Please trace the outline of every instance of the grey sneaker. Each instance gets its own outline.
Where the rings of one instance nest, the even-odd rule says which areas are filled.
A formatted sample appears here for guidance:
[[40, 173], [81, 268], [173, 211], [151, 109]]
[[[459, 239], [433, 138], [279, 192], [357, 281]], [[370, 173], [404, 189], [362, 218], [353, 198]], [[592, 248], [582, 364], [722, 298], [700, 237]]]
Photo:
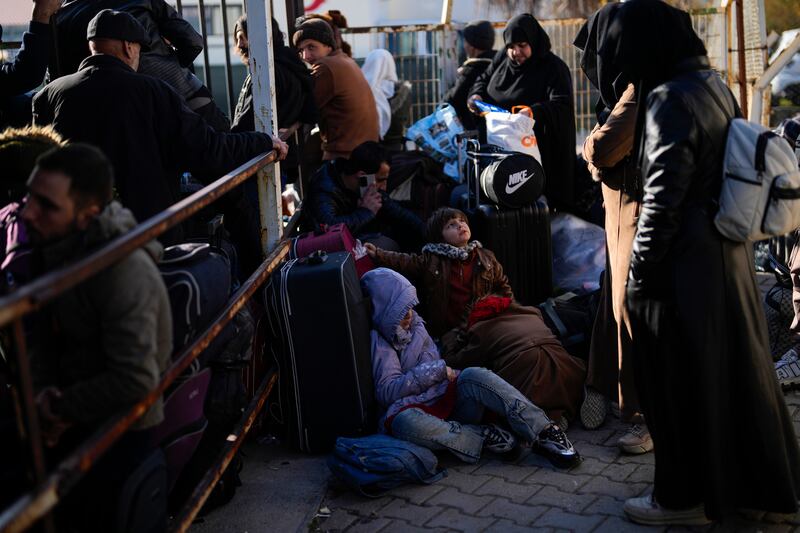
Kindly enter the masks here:
[[708, 525], [712, 522], [706, 517], [703, 505], [680, 510], [667, 509], [659, 505], [652, 496], [633, 498], [626, 500], [623, 509], [630, 520], [638, 524], [653, 525], [673, 525], [696, 526]]
[[566, 435], [557, 425], [553, 424], [541, 431], [536, 442], [531, 444], [531, 450], [547, 459], [555, 466], [559, 468], [570, 468], [580, 463], [581, 459], [579, 455]]
[[584, 399], [580, 408], [580, 420], [584, 427], [591, 430], [595, 429], [602, 425], [607, 415], [609, 402], [602, 394], [590, 387], [586, 387]]
[[511, 451], [515, 448], [517, 441], [513, 434], [506, 430], [496, 425], [492, 424], [483, 426], [484, 449], [494, 453], [501, 454], [507, 453]]
[[627, 429], [626, 433], [619, 438], [617, 442], [618, 447], [624, 452], [631, 454], [643, 454], [652, 451], [654, 444], [646, 425], [642, 424], [633, 424]]
[[795, 347], [788, 350], [775, 364], [775, 368], [778, 380], [783, 388], [790, 388], [800, 383], [800, 355]]

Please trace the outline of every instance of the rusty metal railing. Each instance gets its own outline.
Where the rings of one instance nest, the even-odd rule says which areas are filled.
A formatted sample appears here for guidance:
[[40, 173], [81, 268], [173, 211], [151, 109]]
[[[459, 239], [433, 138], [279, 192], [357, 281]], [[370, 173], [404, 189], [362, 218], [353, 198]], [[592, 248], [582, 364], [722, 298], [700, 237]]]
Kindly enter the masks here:
[[[0, 300], [0, 326], [12, 326], [15, 342], [15, 361], [27, 428], [26, 437], [33, 457], [36, 486], [0, 514], [0, 531], [12, 533], [24, 531], [43, 518], [48, 518], [50, 512], [92, 467], [97, 461], [147, 410], [211, 342], [264, 283], [272, 272], [288, 253], [288, 246], [284, 240], [267, 257], [259, 267], [242, 285], [202, 334], [183, 349], [163, 376], [158, 386], [137, 404], [110, 420], [48, 474], [44, 470], [43, 449], [34, 402], [30, 366], [25, 347], [22, 319], [59, 295], [125, 257], [169, 228], [188, 218], [275, 161], [275, 152], [269, 152], [251, 160], [199, 191], [139, 225], [81, 260], [44, 276]], [[238, 449], [275, 383], [276, 374], [273, 369], [263, 380], [255, 397], [227, 442], [211, 472], [203, 479], [177, 519], [170, 524], [174, 530], [185, 531], [205, 501], [214, 485]], [[46, 521], [46, 529], [52, 530], [52, 522]]]

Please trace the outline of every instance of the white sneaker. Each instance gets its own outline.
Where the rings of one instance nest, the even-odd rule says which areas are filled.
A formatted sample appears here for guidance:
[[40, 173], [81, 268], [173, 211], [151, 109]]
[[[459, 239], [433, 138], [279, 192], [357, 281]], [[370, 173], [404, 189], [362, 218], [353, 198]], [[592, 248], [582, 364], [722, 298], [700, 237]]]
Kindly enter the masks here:
[[652, 451], [654, 446], [652, 438], [646, 425], [642, 424], [634, 424], [629, 426], [626, 432], [618, 439], [617, 444], [622, 451], [629, 454], [643, 454]]
[[647, 525], [670, 525], [701, 526], [710, 524], [711, 520], [706, 517], [703, 505], [677, 510], [667, 509], [658, 504], [651, 495], [626, 500], [623, 509], [630, 520], [636, 523]]

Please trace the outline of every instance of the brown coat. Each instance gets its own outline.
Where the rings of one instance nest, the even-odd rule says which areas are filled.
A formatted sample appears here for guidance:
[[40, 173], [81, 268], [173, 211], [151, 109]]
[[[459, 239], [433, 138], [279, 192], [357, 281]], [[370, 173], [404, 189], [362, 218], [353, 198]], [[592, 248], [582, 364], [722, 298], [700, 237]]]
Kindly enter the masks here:
[[630, 324], [624, 304], [626, 282], [640, 205], [637, 197], [641, 186], [636, 183], [632, 168], [624, 160], [632, 150], [636, 115], [635, 91], [633, 85], [629, 85], [603, 125], [596, 126], [584, 144], [583, 153], [591, 168], [595, 179], [602, 182], [607, 249], [607, 266], [604, 277], [601, 301], [590, 344], [587, 384], [608, 397], [619, 401], [623, 421], [639, 421], [639, 400], [634, 384]]
[[361, 70], [355, 62], [338, 49], [320, 60], [312, 68], [312, 75], [315, 81], [314, 88], [315, 102], [320, 114], [320, 132], [323, 143], [323, 160], [330, 160], [339, 157], [348, 157], [354, 148], [366, 141], [379, 141], [379, 125], [377, 109], [371, 89]]
[[474, 324], [467, 332], [460, 335], [460, 344], [445, 350], [444, 357], [449, 366], [460, 369], [475, 366], [486, 367], [500, 376], [547, 413], [548, 417], [557, 423], [562, 415], [569, 419], [575, 418], [582, 397], [586, 370], [583, 361], [568, 354], [559, 341], [542, 320], [541, 312], [535, 308], [513, 304], [510, 308], [497, 316]]
[[[390, 268], [407, 277], [419, 290], [424, 309], [421, 315], [427, 322], [427, 328], [432, 337], [440, 337], [454, 326], [445, 323], [449, 301], [449, 277], [452, 260], [432, 253], [412, 254], [397, 253], [378, 249], [375, 259], [376, 264]], [[490, 294], [496, 294], [508, 297], [513, 297], [512, 291], [502, 267], [491, 251], [481, 248], [477, 248], [478, 259], [473, 274], [472, 302]], [[459, 328], [466, 324], [466, 309]]]

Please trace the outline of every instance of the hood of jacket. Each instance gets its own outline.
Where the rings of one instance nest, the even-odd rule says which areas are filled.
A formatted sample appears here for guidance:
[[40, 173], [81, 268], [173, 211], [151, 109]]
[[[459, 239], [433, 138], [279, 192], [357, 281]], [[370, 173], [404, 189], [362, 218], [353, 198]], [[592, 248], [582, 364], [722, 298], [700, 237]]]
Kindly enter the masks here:
[[419, 303], [415, 287], [404, 277], [395, 271], [385, 268], [379, 268], [371, 271], [363, 276], [361, 282], [364, 289], [371, 299], [373, 308], [372, 317], [373, 326], [391, 344], [394, 340], [396, 329], [408, 311]]
[[[118, 202], [112, 200], [104, 209], [89, 225], [85, 231], [77, 232], [59, 241], [45, 246], [42, 251], [45, 268], [48, 270], [61, 265], [72, 259], [92, 251], [132, 229], [138, 224], [131, 211], [125, 208]], [[146, 253], [157, 263], [163, 252], [163, 247], [158, 241], [154, 240], [142, 246]]]
[[[600, 99], [604, 108], [611, 110], [618, 101], [628, 84], [617, 67], [613, 63], [613, 57], [609, 56], [608, 49], [603, 47], [611, 23], [618, 14], [622, 4], [618, 3], [612, 3], [605, 6], [593, 14], [581, 28], [573, 43], [582, 53], [580, 65], [582, 70], [594, 87], [600, 91]], [[599, 50], [605, 51], [602, 55]]]
[[531, 59], [536, 58], [544, 58], [551, 49], [551, 43], [548, 35], [536, 19], [531, 14], [525, 13], [516, 16], [509, 20], [503, 33], [504, 42], [507, 47], [514, 43], [522, 42], [526, 42], [530, 44], [532, 51]]

